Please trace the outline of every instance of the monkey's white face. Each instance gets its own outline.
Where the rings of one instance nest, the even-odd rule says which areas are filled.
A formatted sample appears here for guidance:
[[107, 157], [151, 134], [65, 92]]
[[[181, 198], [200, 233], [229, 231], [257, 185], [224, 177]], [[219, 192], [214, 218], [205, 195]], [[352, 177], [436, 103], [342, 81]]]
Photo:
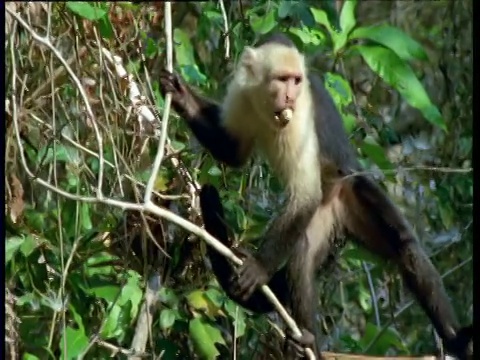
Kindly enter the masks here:
[[305, 77], [305, 68], [303, 56], [295, 49], [276, 44], [268, 44], [258, 48], [246, 48], [241, 59], [241, 66], [244, 66], [246, 84], [255, 88], [255, 90], [250, 90], [251, 100], [257, 110], [263, 114], [265, 118], [274, 120], [274, 126], [284, 128], [294, 116], [297, 102], [302, 90]]
[[272, 73], [267, 81], [268, 92], [270, 96], [270, 100], [275, 120], [285, 127], [291, 119], [295, 110], [297, 101], [302, 88], [303, 74], [298, 70], [286, 70], [280, 69]]

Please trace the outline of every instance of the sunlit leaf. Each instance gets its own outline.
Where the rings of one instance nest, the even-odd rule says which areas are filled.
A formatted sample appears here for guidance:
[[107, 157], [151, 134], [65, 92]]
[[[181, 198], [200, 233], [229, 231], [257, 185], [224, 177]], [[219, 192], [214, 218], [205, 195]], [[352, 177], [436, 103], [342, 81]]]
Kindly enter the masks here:
[[385, 153], [385, 151], [371, 136], [367, 136], [364, 140], [361, 146], [361, 151], [371, 160], [382, 170], [390, 170], [394, 168], [393, 164], [390, 162]]
[[20, 250], [23, 254], [27, 258], [37, 247], [43, 243], [36, 240], [33, 236], [29, 235], [25, 237], [25, 239], [20, 248]]
[[270, 11], [264, 16], [260, 16], [254, 15], [250, 16], [250, 24], [255, 33], [261, 34], [265, 34], [271, 31], [276, 25], [275, 13], [274, 11]]
[[306, 27], [301, 27], [303, 28], [292, 28], [288, 31], [291, 31], [289, 32], [295, 35], [301, 40], [303, 44], [307, 45], [311, 44], [312, 45], [319, 45], [324, 41], [325, 37], [325, 36], [322, 31], [321, 31], [317, 29], [310, 29]]
[[222, 172], [218, 166], [212, 166], [208, 171], [208, 173], [209, 175], [217, 177], [217, 176], [221, 176]]
[[429, 59], [422, 46], [399, 28], [386, 25], [375, 25], [377, 26], [361, 27], [356, 29], [350, 34], [350, 38], [353, 39], [362, 38], [371, 40], [391, 49], [401, 58], [408, 61], [414, 59], [425, 60]]
[[423, 115], [428, 121], [446, 131], [446, 125], [437, 107], [431, 103], [430, 99], [423, 86], [414, 73], [410, 66], [406, 63], [394, 52], [388, 48], [377, 46], [357, 46], [356, 48], [360, 53], [371, 69], [375, 72], [387, 83], [396, 89], [405, 99], [410, 105], [421, 111]]
[[160, 326], [162, 330], [166, 330], [171, 328], [175, 322], [176, 318], [176, 311], [171, 309], [163, 309], [160, 314]]
[[89, 292], [97, 297], [105, 300], [109, 303], [112, 303], [117, 299], [121, 289], [120, 290], [119, 286], [113, 285], [104, 285], [106, 286], [90, 287]]
[[6, 263], [10, 262], [13, 257], [17, 251], [18, 251], [25, 240], [25, 237], [21, 236], [22, 237], [11, 237], [6, 240], [5, 249], [5, 261]]
[[316, 22], [317, 23], [322, 25], [326, 27], [330, 34], [330, 35], [335, 34], [336, 34], [335, 30], [331, 27], [330, 22], [328, 18], [327, 13], [323, 10], [317, 8], [311, 7], [310, 10], [311, 11]]
[[61, 352], [61, 359], [65, 360], [70, 359], [74, 359], [78, 356], [83, 353], [86, 349], [89, 343], [89, 339], [83, 331], [79, 329], [75, 329], [69, 326], [67, 326], [60, 340], [59, 345]]
[[104, 17], [107, 13], [107, 11], [94, 6], [88, 2], [73, 1], [71, 2], [66, 2], [66, 7], [73, 12], [82, 17], [89, 20], [93, 21], [98, 20]]
[[353, 97], [352, 92], [350, 85], [347, 80], [344, 79], [341, 75], [329, 72], [325, 73], [325, 85], [327, 89], [330, 93], [332, 97], [334, 97], [335, 102], [343, 106], [348, 105], [352, 102]]
[[180, 28], [176, 27], [174, 30], [174, 43], [175, 49], [176, 61], [179, 66], [191, 65], [195, 64], [193, 48], [190, 38], [187, 33]]
[[349, 0], [344, 2], [340, 14], [340, 20], [341, 32], [347, 35], [352, 31], [356, 24], [355, 13], [355, 9], [357, 4], [357, 0]]
[[220, 354], [216, 348], [214, 343], [225, 344], [225, 342], [219, 330], [206, 322], [200, 318], [196, 318], [191, 320], [189, 324], [189, 330], [192, 341], [196, 349], [201, 357], [208, 360], [212, 360], [217, 358]]

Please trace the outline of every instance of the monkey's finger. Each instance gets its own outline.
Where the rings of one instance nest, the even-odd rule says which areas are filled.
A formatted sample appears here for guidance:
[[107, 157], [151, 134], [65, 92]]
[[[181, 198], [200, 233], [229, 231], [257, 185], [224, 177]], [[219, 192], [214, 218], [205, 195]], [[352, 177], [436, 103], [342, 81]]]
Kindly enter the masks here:
[[249, 290], [252, 288], [252, 286], [254, 290], [256, 285], [255, 281], [250, 278], [241, 276], [238, 276], [234, 282], [233, 290], [236, 296], [238, 296], [243, 299], [248, 299], [253, 291]]
[[243, 302], [244, 301], [247, 301], [253, 294], [257, 288], [257, 286], [256, 284], [252, 284], [251, 286], [247, 288], [247, 291], [245, 291], [242, 297]]
[[249, 299], [258, 286], [258, 283], [255, 277], [251, 276], [243, 276], [245, 277], [239, 279], [238, 283], [240, 286], [240, 292], [241, 292], [240, 296], [245, 300]]
[[284, 353], [285, 359], [290, 360], [295, 360], [304, 359], [305, 355], [305, 351], [304, 347], [299, 344], [294, 339], [286, 337], [288, 338], [285, 340]]

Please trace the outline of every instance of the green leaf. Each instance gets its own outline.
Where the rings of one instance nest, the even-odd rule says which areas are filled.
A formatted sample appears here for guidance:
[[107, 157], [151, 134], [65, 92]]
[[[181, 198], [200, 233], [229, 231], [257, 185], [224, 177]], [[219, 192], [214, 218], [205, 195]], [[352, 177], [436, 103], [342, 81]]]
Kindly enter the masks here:
[[322, 10], [326, 13], [327, 18], [332, 27], [333, 28], [338, 29], [340, 28], [339, 17], [336, 4], [338, 2], [335, 0], [321, 0], [321, 6]]
[[269, 11], [266, 15], [267, 16], [260, 16], [254, 15], [250, 16], [250, 24], [255, 33], [261, 34], [265, 34], [271, 31], [276, 25], [276, 21], [275, 16], [276, 12], [272, 11]]
[[114, 32], [113, 27], [108, 16], [103, 16], [100, 20], [98, 24], [100, 35], [104, 38], [109, 39], [113, 39], [114, 37]]
[[314, 18], [316, 23], [320, 24], [326, 27], [330, 34], [332, 36], [336, 35], [336, 31], [332, 28], [326, 12], [323, 10], [312, 7], [311, 6], [310, 10], [313, 15]]
[[90, 214], [90, 205], [87, 203], [82, 203], [81, 206], [81, 223], [84, 230], [91, 230], [93, 226], [92, 226]]
[[[345, 46], [348, 37], [346, 32], [340, 32], [336, 30], [336, 29], [332, 27], [330, 22], [325, 11], [318, 9], [310, 8], [316, 22], [317, 23], [325, 26], [329, 33], [333, 43], [334, 47], [334, 53], [336, 53]], [[350, 7], [347, 8], [350, 9]], [[347, 17], [347, 15], [344, 16]]]
[[309, 28], [313, 28], [315, 25], [315, 20], [312, 13], [306, 3], [302, 2], [295, 2], [295, 13], [297, 17], [301, 20], [303, 26]]
[[33, 236], [29, 235], [27, 236], [26, 236], [24, 241], [20, 248], [20, 250], [23, 254], [27, 258], [37, 247], [43, 243], [44, 243], [44, 241], [40, 242], [37, 242], [37, 241]]
[[197, 310], [201, 310], [206, 311], [208, 310], [209, 302], [209, 300], [205, 297], [204, 296], [204, 292], [199, 290], [195, 290], [191, 292], [186, 296], [188, 304], [193, 308]]
[[202, 11], [202, 15], [209, 19], [212, 23], [216, 23], [217, 24], [222, 23], [220, 22], [224, 20], [223, 19], [222, 15], [219, 11], [213, 10]]
[[241, 307], [237, 307], [238, 310], [234, 319], [233, 323], [235, 327], [235, 333], [237, 338], [238, 338], [242, 337], [245, 333], [246, 328], [247, 324], [246, 321], [247, 317], [245, 311], [243, 311]]
[[59, 162], [63, 162], [72, 163], [78, 164], [80, 162], [80, 158], [77, 148], [72, 147], [59, 144], [55, 147], [57, 153], [54, 153], [54, 146], [49, 146], [41, 148], [37, 155], [37, 163], [43, 162], [43, 164], [48, 164], [52, 163], [54, 159]]
[[356, 117], [351, 114], [347, 113], [341, 112], [343, 123], [347, 134], [349, 134], [353, 132], [357, 125]]
[[283, 19], [290, 15], [292, 12], [292, 10], [296, 4], [291, 1], [287, 1], [283, 0], [285, 1], [281, 1], [278, 8], [278, 17], [281, 19]]
[[76, 2], [67, 2], [66, 5], [67, 8], [76, 14], [86, 19], [93, 21], [98, 20], [104, 17], [107, 13], [107, 11], [94, 6], [88, 2], [74, 1]]
[[430, 99], [423, 86], [414, 73], [410, 66], [406, 63], [394, 52], [387, 48], [379, 46], [355, 46], [358, 50], [371, 69], [376, 73], [387, 83], [399, 91], [399, 92], [411, 106], [421, 111], [423, 115], [428, 121], [446, 131], [446, 125], [437, 107], [431, 103]]
[[205, 322], [200, 318], [196, 318], [191, 320], [189, 324], [189, 330], [191, 338], [195, 348], [198, 352], [201, 357], [205, 359], [210, 360], [216, 359], [218, 355], [220, 355], [219, 351], [215, 348], [215, 343], [226, 344], [219, 330], [211, 325]]
[[325, 80], [324, 82], [326, 87], [330, 94], [334, 99], [336, 103], [342, 106], [347, 106], [352, 102], [353, 98], [352, 91], [349, 82], [340, 75], [338, 74], [327, 72], [325, 75]]
[[178, 307], [179, 299], [178, 297], [172, 289], [166, 287], [162, 287], [159, 292], [159, 300], [163, 303], [167, 304], [170, 308], [174, 308]]
[[104, 286], [99, 286], [88, 289], [88, 293], [93, 295], [98, 298], [105, 299], [108, 303], [112, 303], [117, 299], [120, 292], [120, 287], [115, 285], [108, 285]]
[[344, 2], [344, 3], [340, 17], [340, 23], [341, 31], [331, 35], [334, 45], [333, 50], [335, 54], [344, 47], [347, 42], [348, 35], [354, 27], [356, 22], [354, 14], [355, 7], [356, 5], [356, 1], [351, 0]]
[[118, 335], [121, 330], [117, 330], [117, 324], [119, 323], [119, 319], [121, 314], [121, 308], [118, 304], [114, 304], [109, 312], [103, 326], [101, 333], [101, 336], [106, 339], [109, 339], [114, 337]]
[[181, 67], [181, 72], [183, 76], [184, 76], [186, 80], [195, 82], [201, 84], [206, 84], [207, 80], [207, 78], [200, 70], [196, 64], [192, 65], [185, 65]]
[[38, 357], [34, 355], [29, 353], [24, 353], [26, 354], [23, 354], [22, 360], [40, 360], [40, 358], [38, 358]]
[[174, 33], [174, 42], [176, 59], [178, 66], [194, 65], [195, 63], [193, 47], [189, 37], [187, 33], [179, 28], [175, 28]]
[[[405, 350], [405, 347], [402, 342], [400, 334], [394, 330], [394, 328], [390, 327], [386, 329], [382, 329], [371, 323], [367, 323], [365, 329], [364, 336], [360, 339], [359, 343], [364, 345], [362, 347], [370, 346], [370, 353], [374, 355], [381, 355], [386, 353], [389, 349], [393, 347], [399, 349]], [[375, 340], [372, 347], [370, 344], [373, 340]]]
[[382, 170], [390, 170], [394, 168], [393, 165], [386, 156], [384, 149], [370, 136], [366, 136], [361, 146], [361, 151], [371, 160]]
[[213, 166], [208, 170], [208, 174], [212, 176], [218, 177], [219, 175], [220, 177], [222, 173], [220, 169], [216, 166]]
[[130, 316], [135, 317], [139, 307], [142, 299], [143, 293], [139, 283], [139, 278], [135, 276], [133, 272], [128, 273], [131, 275], [128, 279], [127, 283], [122, 289], [122, 293], [119, 300], [119, 304], [128, 304], [129, 301], [132, 306], [132, 311]]
[[176, 311], [171, 309], [163, 309], [160, 314], [160, 326], [162, 330], [166, 330], [171, 328], [175, 322], [176, 318]]
[[[159, 49], [158, 42], [152, 38], [153, 37], [147, 35], [143, 41], [144, 45], [144, 52], [146, 57], [148, 58], [152, 58], [158, 54], [159, 53]], [[160, 104], [158, 105], [162, 105], [164, 104]]]
[[301, 40], [303, 44], [308, 45], [310, 44], [316, 46], [320, 45], [325, 39], [325, 36], [323, 32], [317, 29], [311, 29], [307, 27], [304, 27], [300, 28], [292, 28], [288, 31], [291, 31], [289, 32], [295, 35]]
[[355, 29], [350, 36], [351, 39], [358, 39], [360, 38], [372, 40], [394, 51], [401, 59], [409, 61], [413, 59], [428, 60], [428, 56], [422, 46], [408, 35], [398, 28], [387, 25], [375, 25], [377, 26], [363, 27]]
[[348, 36], [348, 35], [356, 25], [355, 12], [357, 1], [355, 0], [349, 0], [344, 2], [342, 8], [340, 16], [340, 22], [341, 32]]
[[174, 151], [177, 152], [184, 150], [186, 146], [183, 142], [178, 141], [174, 140], [171, 140], [171, 145]]
[[380, 258], [371, 252], [361, 247], [355, 246], [354, 247], [349, 249], [345, 249], [342, 253], [342, 258], [350, 260], [354, 260], [357, 261], [359, 260], [378, 265], [383, 265], [384, 263]]
[[71, 302], [68, 306], [69, 309], [72, 314], [75, 321], [81, 331], [83, 332], [85, 331], [83, 323], [82, 317], [78, 312]]
[[89, 343], [89, 339], [82, 330], [78, 329], [74, 329], [68, 325], [60, 340], [59, 346], [61, 350], [61, 359], [65, 360], [70, 359], [74, 359], [81, 354], [86, 350]]
[[225, 298], [221, 291], [215, 288], [209, 288], [204, 294], [215, 306], [220, 307], [221, 307], [223, 303]]
[[346, 132], [351, 133], [356, 126], [356, 119], [354, 116], [343, 111], [343, 108], [347, 106], [352, 102], [353, 98], [353, 94], [348, 81], [344, 79], [341, 75], [328, 72], [325, 75], [325, 87], [332, 97], [342, 117]]
[[15, 254], [20, 248], [24, 242], [26, 237], [22, 236], [20, 237], [11, 237], [6, 240], [5, 249], [5, 261], [6, 263], [10, 262], [13, 257]]

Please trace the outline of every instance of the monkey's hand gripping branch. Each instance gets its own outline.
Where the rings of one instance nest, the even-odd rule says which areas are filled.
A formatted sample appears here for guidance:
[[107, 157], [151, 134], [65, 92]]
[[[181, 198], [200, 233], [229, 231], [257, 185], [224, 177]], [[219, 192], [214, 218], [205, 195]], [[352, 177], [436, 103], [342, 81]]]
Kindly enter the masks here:
[[[206, 242], [218, 252], [230, 260], [241, 268], [250, 268], [247, 266], [241, 266], [254, 263], [258, 260], [248, 254], [241, 252], [241, 255], [247, 256], [244, 262], [235, 255], [230, 248], [224, 245], [221, 238], [228, 238], [225, 226], [220, 226], [212, 225], [212, 223], [218, 223], [219, 219], [213, 219], [212, 217], [216, 218], [219, 214], [214, 214], [217, 210], [222, 212], [221, 220], [223, 217], [223, 212], [218, 193], [214, 187], [208, 185], [204, 185], [200, 194], [200, 204], [206, 227], [210, 222], [210, 227], [213, 227], [215, 235], [219, 237], [220, 241], [212, 237], [209, 232], [205, 233], [209, 236], [202, 236]], [[294, 339], [300, 344], [306, 344], [311, 342], [304, 341], [304, 335], [295, 322], [290, 316], [270, 288], [266, 285], [261, 285], [259, 288], [284, 320], [289, 328], [289, 337]], [[316, 359], [313, 351], [309, 348], [305, 348], [305, 353], [309, 359]], [[256, 284], [266, 284], [270, 278], [267, 272], [262, 282], [256, 282]], [[260, 263], [260, 272], [264, 274], [264, 270]], [[216, 259], [219, 261], [222, 259]]]

